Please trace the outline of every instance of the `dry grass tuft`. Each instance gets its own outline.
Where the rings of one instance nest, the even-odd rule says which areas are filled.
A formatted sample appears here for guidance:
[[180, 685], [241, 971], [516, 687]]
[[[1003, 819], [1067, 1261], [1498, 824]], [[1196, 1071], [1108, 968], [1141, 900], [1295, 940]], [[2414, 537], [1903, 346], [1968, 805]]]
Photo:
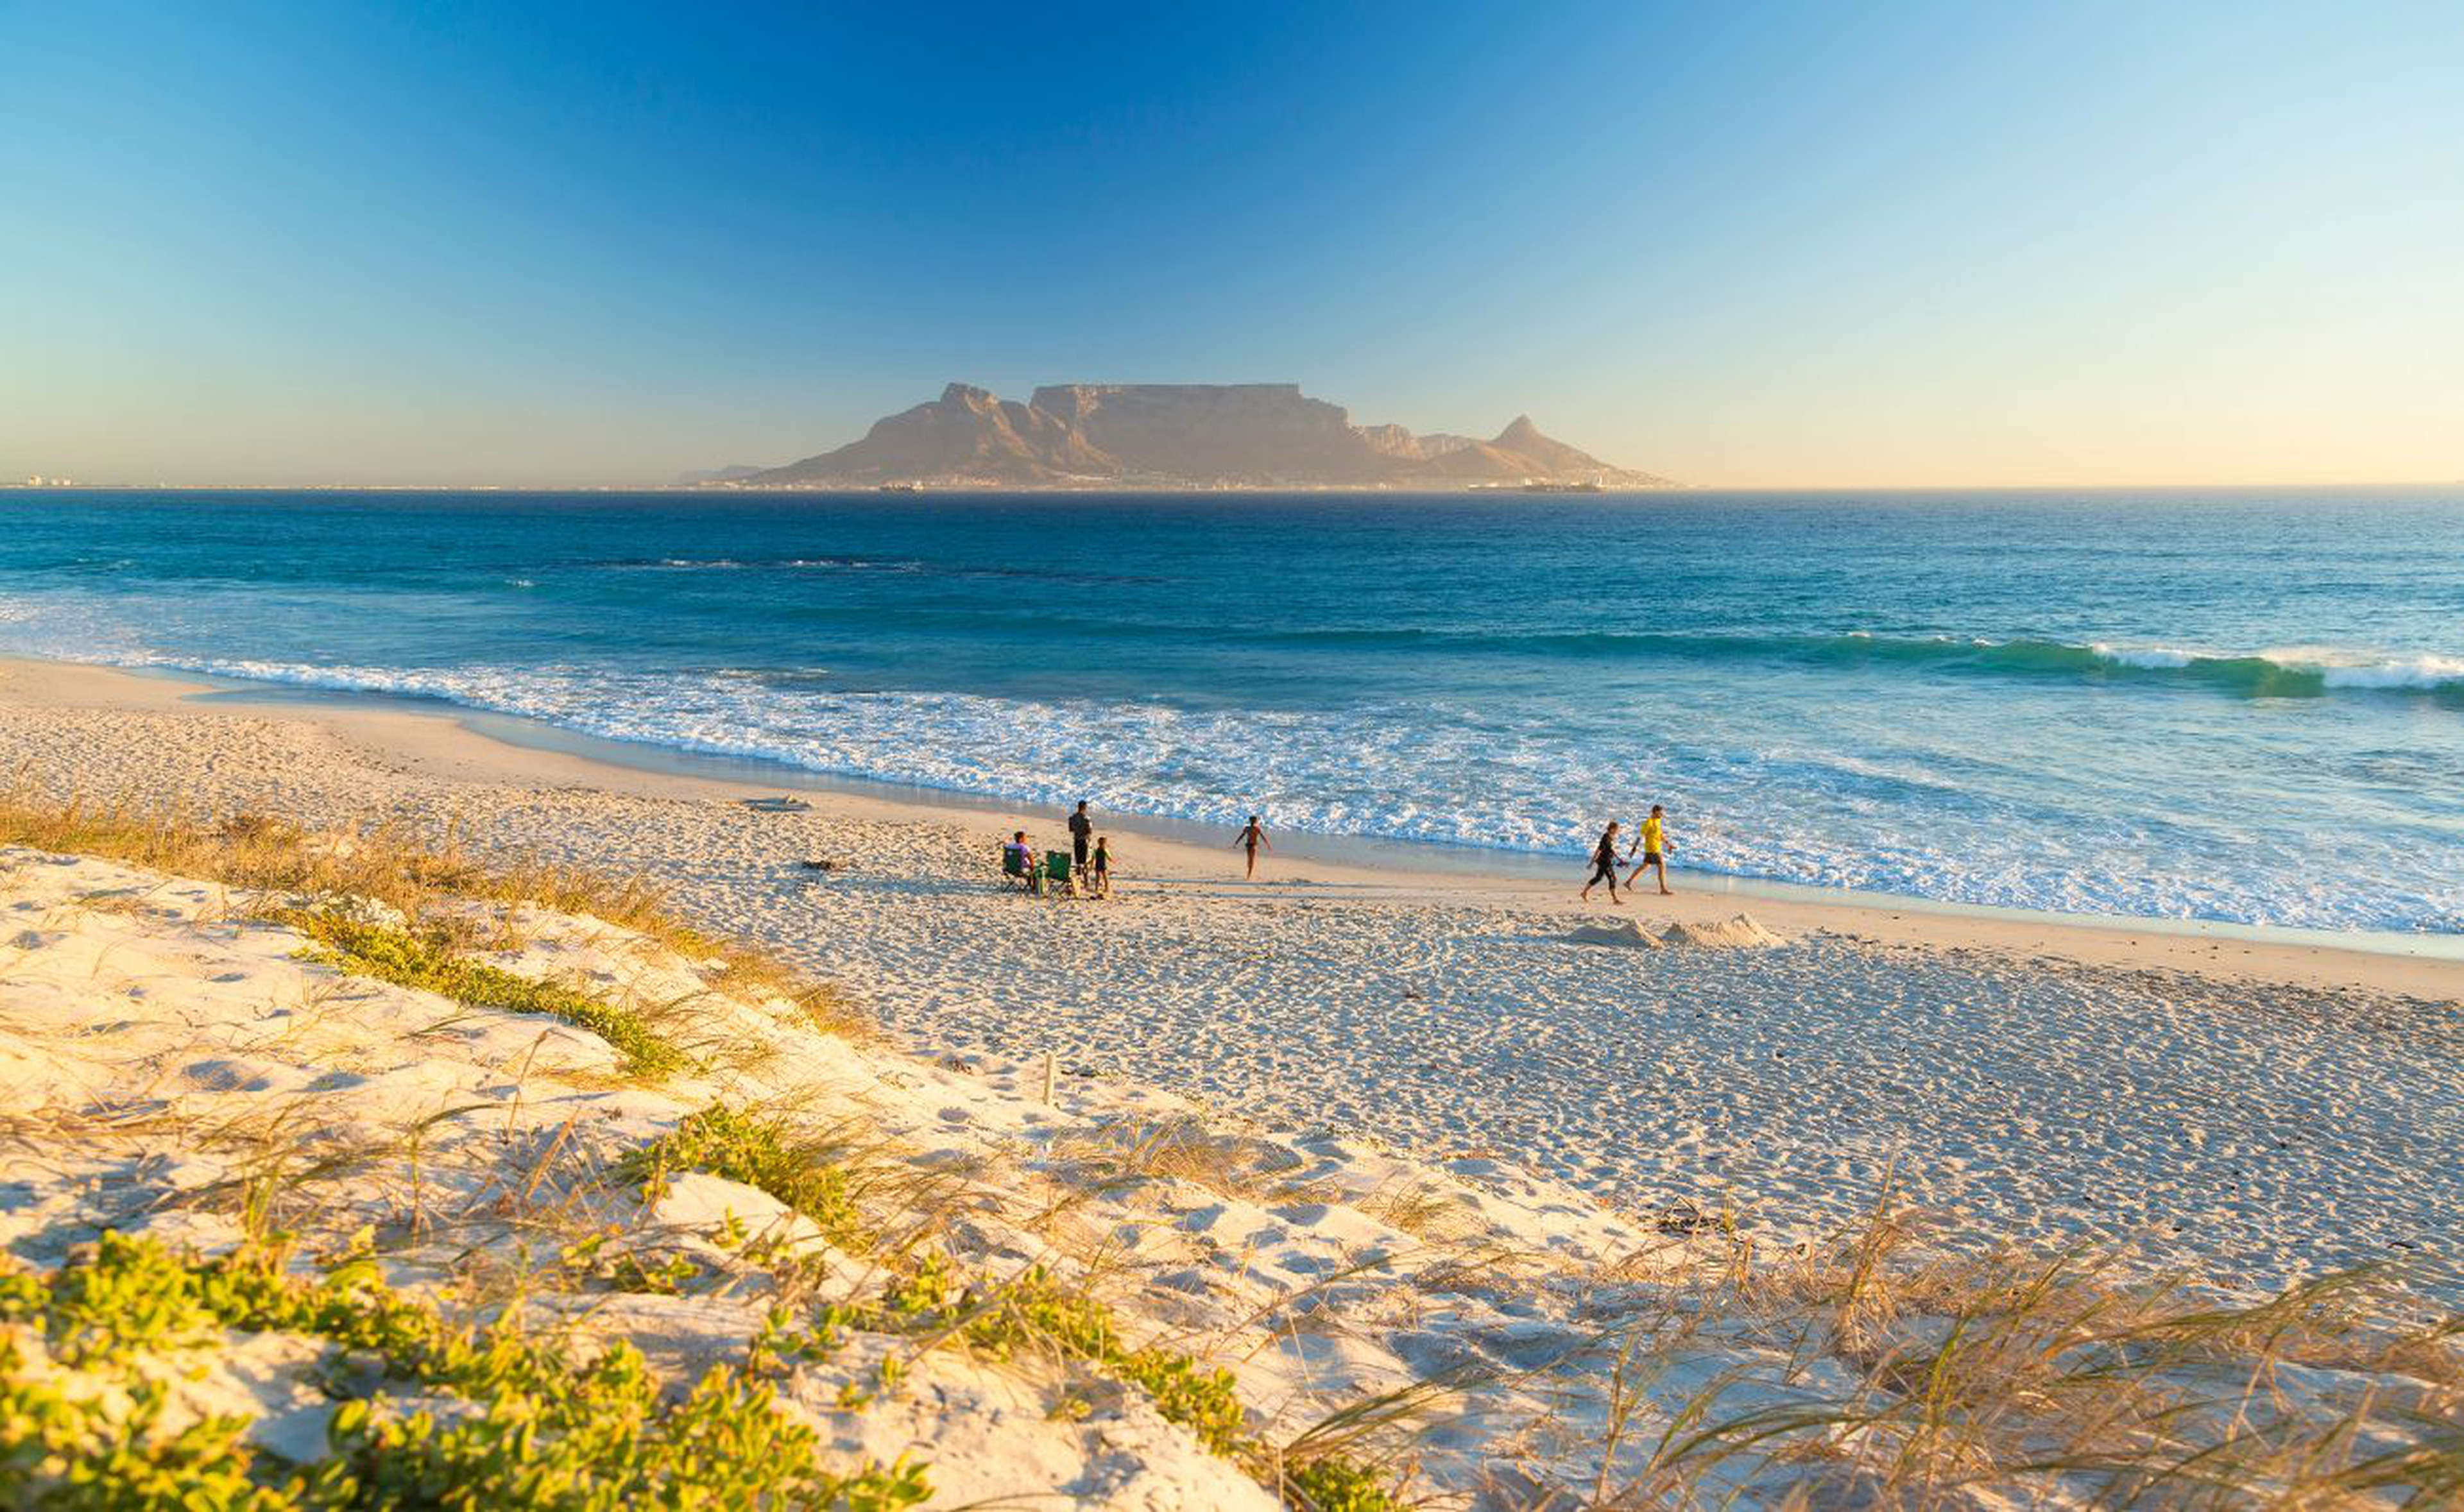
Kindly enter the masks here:
[[[1051, 1270], [945, 1277], [977, 1213], [1019, 1209], [1028, 1191], [890, 1147], [865, 1118], [793, 1106], [705, 1110], [633, 1156], [593, 1148], [579, 1112], [560, 1127], [518, 1129], [513, 1111], [448, 1107], [376, 1140], [341, 1138], [279, 1106], [207, 1126], [138, 1105], [0, 1117], [0, 1148], [12, 1151], [187, 1150], [213, 1153], [224, 1174], [155, 1200], [227, 1214], [260, 1243], [321, 1215], [340, 1183], [386, 1216], [375, 1243], [449, 1260], [474, 1295], [504, 1299], [545, 1284], [621, 1212], [612, 1199], [691, 1169], [758, 1185], [819, 1222], [881, 1297], [841, 1322], [889, 1329], [923, 1348], [956, 1337], [991, 1350], [1056, 1349], [1088, 1370], [1140, 1386], [1302, 1506], [1389, 1508], [1385, 1473], [1443, 1429], [1442, 1403], [1525, 1384], [1560, 1419], [1495, 1424], [1481, 1473], [1503, 1504], [1597, 1509], [1713, 1507], [2277, 1507], [2310, 1512], [2464, 1507], [2464, 1290], [2454, 1276], [2387, 1266], [2322, 1278], [2256, 1303], [2221, 1298], [2095, 1251], [1945, 1257], [1888, 1198], [1855, 1230], [1796, 1257], [1756, 1257], [1722, 1217], [1686, 1210], [1652, 1223], [1670, 1243], [1595, 1278], [1569, 1348], [1514, 1377], [1429, 1379], [1341, 1404], [1275, 1448], [1248, 1435], [1237, 1398], [1208, 1362], [1177, 1353], [1094, 1298], [1100, 1257], [1061, 1282]], [[103, 856], [271, 896], [260, 907], [364, 898], [437, 932], [435, 953], [519, 943], [522, 904], [601, 918], [727, 969], [725, 986], [784, 992], [827, 1030], [858, 1028], [846, 1001], [671, 919], [648, 884], [522, 863], [484, 866], [455, 845], [424, 849], [390, 828], [326, 836], [252, 816], [209, 822], [0, 798], [0, 843]], [[1049, 1153], [1080, 1201], [1150, 1180], [1186, 1181], [1227, 1198], [1268, 1204], [1344, 1200], [1288, 1152], [1185, 1119], [1122, 1118], [1063, 1138]], [[1461, 1293], [1502, 1309], [1566, 1279], [1551, 1256], [1473, 1242], [1438, 1187], [1405, 1181], [1353, 1204], [1400, 1230], [1452, 1246], [1398, 1282], [1434, 1311]], [[1296, 1329], [1297, 1305], [1381, 1260], [1361, 1263], [1275, 1301], [1230, 1332]], [[683, 1282], [638, 1262], [590, 1282], [672, 1289]], [[1517, 1440], [1553, 1476], [1580, 1466], [1579, 1483], [1546, 1481], [1513, 1464]], [[105, 891], [77, 906], [127, 912], [141, 901]], [[778, 1260], [776, 1297], [811, 1301]], [[561, 1257], [543, 1275], [528, 1264], [535, 1248]]]
[[1410, 1236], [1434, 1241], [1454, 1240], [1477, 1236], [1484, 1226], [1476, 1212], [1434, 1183], [1416, 1180], [1382, 1189], [1353, 1203], [1364, 1214]]
[[219, 820], [120, 806], [52, 802], [20, 791], [0, 798], [0, 843], [105, 858], [251, 890], [367, 897], [415, 916], [439, 895], [501, 902], [531, 902], [650, 932], [667, 924], [658, 891], [639, 878], [616, 882], [573, 868], [519, 860], [485, 865], [453, 844], [438, 850], [421, 846], [393, 825], [376, 825], [352, 834], [319, 834], [272, 816], [241, 813]]
[[1074, 1171], [1081, 1179], [1107, 1190], [1149, 1179], [1186, 1180], [1221, 1196], [1266, 1205], [1342, 1201], [1342, 1193], [1330, 1187], [1305, 1184], [1291, 1179], [1299, 1165], [1289, 1153], [1265, 1142], [1214, 1132], [1197, 1118], [1155, 1119], [1126, 1117], [1099, 1124], [1056, 1142], [1050, 1153], [1057, 1167]]
[[[370, 899], [424, 925], [448, 931], [465, 948], [491, 949], [517, 942], [513, 910], [523, 904], [593, 918], [641, 933], [692, 960], [718, 965], [731, 991], [786, 997], [818, 1029], [850, 1038], [870, 1039], [878, 1033], [860, 1006], [834, 988], [811, 982], [778, 958], [741, 942], [716, 939], [673, 914], [659, 887], [641, 875], [616, 877], [517, 855], [492, 854], [484, 861], [449, 833], [441, 845], [429, 846], [399, 823], [380, 822], [348, 833], [313, 831], [276, 817], [241, 812], [217, 819], [128, 805], [53, 801], [22, 787], [0, 797], [0, 844], [99, 857], [254, 892], [306, 896], [319, 901], [348, 897]], [[447, 903], [496, 905], [495, 919], [442, 906]]]
[[[1722, 1375], [1683, 1401], [1656, 1401], [1623, 1465], [1569, 1505], [1610, 1508], [1710, 1505], [1741, 1484], [1803, 1486], [1817, 1505], [1833, 1499], [1883, 1510], [1991, 1505], [2272, 1506], [2318, 1510], [2464, 1504], [2464, 1317], [2452, 1309], [2455, 1279], [2378, 1267], [2323, 1277], [2256, 1303], [2226, 1301], [2092, 1251], [1947, 1258], [1917, 1253], [1915, 1226], [1885, 1209], [1830, 1246], [1796, 1260], [1705, 1277], [1687, 1306], [1628, 1325], [1610, 1394], [1714, 1340], [1848, 1366], [1858, 1386], [1848, 1392], [1795, 1391], [1777, 1402], [1743, 1376]], [[1631, 1397], [1611, 1401], [1613, 1422], [1635, 1413]]]

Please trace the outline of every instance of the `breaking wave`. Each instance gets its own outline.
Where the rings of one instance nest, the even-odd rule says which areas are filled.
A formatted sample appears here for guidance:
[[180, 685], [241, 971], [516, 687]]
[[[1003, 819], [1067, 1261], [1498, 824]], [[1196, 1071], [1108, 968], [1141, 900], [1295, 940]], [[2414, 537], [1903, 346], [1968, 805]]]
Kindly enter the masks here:
[[1827, 667], [1878, 666], [2091, 681], [2174, 681], [2265, 697], [2312, 697], [2337, 690], [2374, 690], [2464, 695], [2464, 656], [2291, 646], [2246, 652], [2021, 638], [2005, 640], [1952, 636], [1895, 637], [1858, 632], [1829, 635], [1592, 633], [1505, 636], [1406, 630], [1311, 630], [1265, 636], [1277, 644], [1321, 644], [1365, 648], [1382, 646], [1433, 651], [1613, 659], [1731, 660]]
[[[429, 698], [664, 750], [770, 760], [820, 774], [1055, 804], [1089, 798], [1100, 809], [1229, 825], [1260, 809], [1287, 827], [1315, 832], [1564, 855], [1578, 854], [1591, 838], [1585, 823], [1625, 774], [1570, 755], [1545, 719], [1472, 729], [1461, 710], [1379, 704], [1312, 712], [1205, 711], [1122, 700], [1048, 701], [952, 692], [835, 690], [767, 669], [631, 672], [579, 666], [413, 668], [143, 655], [126, 660], [258, 682]], [[2464, 924], [2452, 887], [2403, 887], [2385, 878], [2369, 892], [2277, 887], [2261, 879], [2201, 867], [2106, 872], [2096, 862], [2112, 841], [2090, 831], [2045, 833], [2021, 811], [1989, 812], [1921, 764], [1878, 762], [1843, 754], [1768, 749], [1689, 762], [1686, 780], [1702, 814], [1755, 814], [1751, 826], [1703, 822], [1687, 831], [1686, 866], [1704, 870], [2021, 909], [2210, 918], [2337, 929], [2453, 930]], [[2025, 861], [1980, 840], [2024, 826], [2041, 833]], [[1931, 822], [1886, 818], [1892, 800], [1914, 791]], [[1795, 793], [1795, 803], [1770, 805], [1771, 791]]]

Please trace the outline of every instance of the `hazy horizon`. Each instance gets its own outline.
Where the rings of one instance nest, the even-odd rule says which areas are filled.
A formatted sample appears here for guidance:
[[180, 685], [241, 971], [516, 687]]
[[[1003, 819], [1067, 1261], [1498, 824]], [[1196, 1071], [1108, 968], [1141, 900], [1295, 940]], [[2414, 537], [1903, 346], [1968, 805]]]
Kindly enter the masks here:
[[832, 448], [958, 380], [1021, 399], [1038, 383], [1295, 382], [1366, 423], [1490, 436], [1520, 411], [1584, 451], [1705, 489], [2446, 485], [2464, 471], [2464, 8], [1935, 5], [1736, 10], [1582, 5], [1542, 15], [1461, 6], [1272, 17], [1165, 7], [1085, 19], [959, 6], [918, 17], [745, 6], [698, 26], [651, 6], [355, 9], [32, 4], [0, 11], [0, 181], [16, 230], [0, 243], [0, 474], [147, 486], [661, 486], [687, 470], [786, 462]]
[[[196, 482], [22, 473], [0, 478], [0, 493], [51, 495], [79, 493], [245, 493], [568, 494], [680, 493], [722, 497], [865, 494], [882, 492], [878, 484], [765, 484], [750, 489], [714, 489], [699, 481], [668, 480], [537, 482], [372, 480]], [[1795, 482], [1612, 487], [1598, 496], [1723, 495], [1816, 497], [1831, 495], [2128, 493], [2333, 493], [2343, 491], [2451, 491], [2464, 489], [2464, 479], [2351, 479], [2299, 481], [2257, 479], [2212, 482], [1935, 482], [1919, 484]], [[972, 482], [933, 485], [928, 492], [947, 494], [1094, 496], [1255, 494], [1265, 496], [1328, 494], [1413, 498], [1482, 497], [1482, 490], [1419, 480], [1397, 483], [1277, 483], [1181, 484], [1091, 480], [1082, 484]]]

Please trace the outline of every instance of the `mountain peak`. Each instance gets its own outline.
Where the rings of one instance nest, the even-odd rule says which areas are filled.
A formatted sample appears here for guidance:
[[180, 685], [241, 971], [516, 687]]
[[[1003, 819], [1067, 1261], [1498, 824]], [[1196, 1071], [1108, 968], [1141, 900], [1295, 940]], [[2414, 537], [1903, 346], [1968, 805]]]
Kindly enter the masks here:
[[1518, 416], [1483, 450], [1518, 471], [1527, 479], [1580, 482], [1622, 486], [1645, 486], [1664, 484], [1666, 480], [1621, 469], [1541, 432], [1528, 414]]
[[937, 399], [878, 420], [860, 440], [743, 480], [754, 487], [828, 487], [918, 480], [1015, 486], [1295, 487], [1410, 487], [1554, 483], [1639, 487], [1666, 481], [1620, 470], [1542, 434], [1528, 415], [1519, 415], [1493, 443], [1448, 435], [1417, 436], [1401, 426], [1354, 426], [1343, 407], [1304, 394], [1297, 383], [1194, 384], [1075, 383], [1038, 387], [1027, 402], [1004, 401], [987, 389], [953, 381]]

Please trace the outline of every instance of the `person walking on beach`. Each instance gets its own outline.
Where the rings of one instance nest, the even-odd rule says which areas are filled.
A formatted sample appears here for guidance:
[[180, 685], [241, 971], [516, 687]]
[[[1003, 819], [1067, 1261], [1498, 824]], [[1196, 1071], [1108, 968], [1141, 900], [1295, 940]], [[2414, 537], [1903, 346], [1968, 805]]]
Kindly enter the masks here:
[[1073, 858], [1076, 868], [1083, 870], [1088, 866], [1092, 830], [1088, 800], [1080, 800], [1074, 813], [1069, 816], [1067, 822], [1072, 842]]
[[1262, 846], [1270, 851], [1272, 847], [1265, 833], [1260, 816], [1253, 814], [1240, 833], [1236, 843], [1244, 848], [1246, 856], [1246, 880], [1253, 880], [1259, 853]]
[[1663, 805], [1654, 804], [1638, 836], [1635, 846], [1630, 846], [1626, 858], [1630, 862], [1634, 860], [1637, 847], [1641, 851], [1641, 861], [1633, 867], [1626, 880], [1628, 891], [1634, 890], [1640, 873], [1646, 868], [1657, 868], [1658, 889], [1661, 895], [1673, 895], [1667, 882], [1665, 860], [1666, 845], [1663, 820]]
[[1605, 881], [1608, 887], [1611, 903], [1621, 906], [1617, 878], [1617, 858], [1616, 852], [1616, 843], [1621, 825], [1612, 820], [1602, 833], [1592, 853], [1593, 870], [1580, 894], [1581, 899], [1587, 902], [1594, 887]]
[[1097, 837], [1094, 842], [1089, 864], [1089, 875], [1092, 896], [1099, 898], [1109, 898], [1111, 862], [1107, 838]]

